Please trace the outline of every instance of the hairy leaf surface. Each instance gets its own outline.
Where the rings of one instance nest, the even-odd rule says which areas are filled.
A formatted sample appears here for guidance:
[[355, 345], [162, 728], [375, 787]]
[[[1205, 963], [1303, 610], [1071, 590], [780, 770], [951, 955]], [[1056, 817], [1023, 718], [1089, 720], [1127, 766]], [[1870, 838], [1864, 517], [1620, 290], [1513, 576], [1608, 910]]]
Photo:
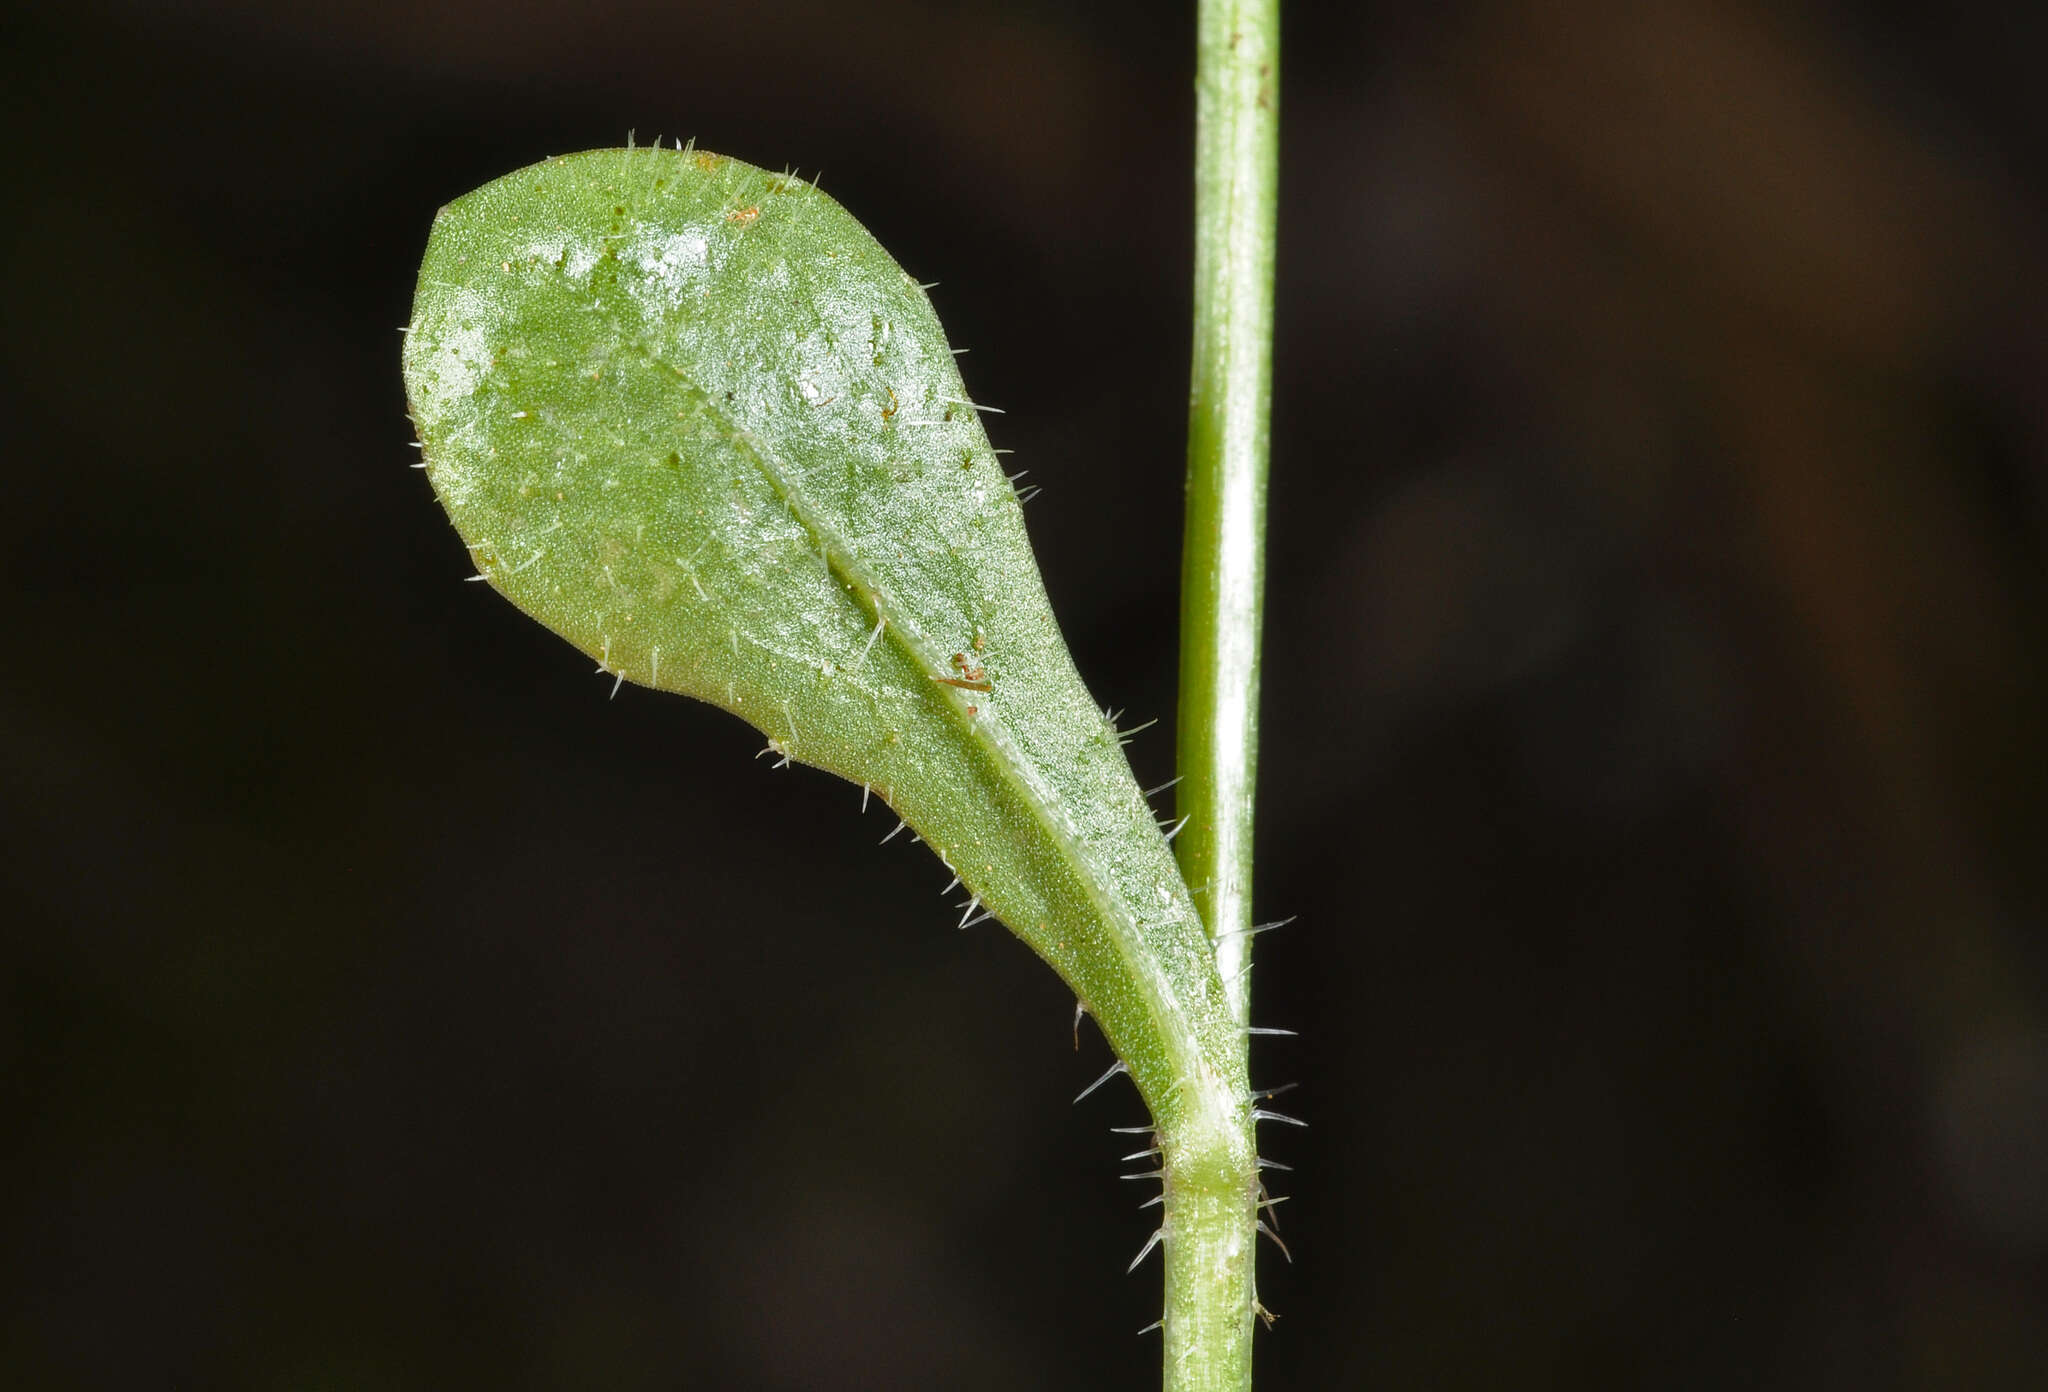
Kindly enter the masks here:
[[431, 481], [486, 580], [517, 605], [624, 679], [709, 700], [754, 724], [779, 754], [869, 786], [943, 858], [976, 897], [1059, 971], [1101, 1023], [1162, 1123], [1190, 1081], [1219, 1096], [1244, 1092], [1220, 983], [1198, 917], [1111, 724], [1085, 690], [1054, 623], [1026, 536], [1019, 502], [988, 442], [925, 293], [838, 204], [804, 181], [703, 152], [641, 148], [555, 158], [499, 179], [441, 210], [433, 227], [405, 349], [405, 378]]

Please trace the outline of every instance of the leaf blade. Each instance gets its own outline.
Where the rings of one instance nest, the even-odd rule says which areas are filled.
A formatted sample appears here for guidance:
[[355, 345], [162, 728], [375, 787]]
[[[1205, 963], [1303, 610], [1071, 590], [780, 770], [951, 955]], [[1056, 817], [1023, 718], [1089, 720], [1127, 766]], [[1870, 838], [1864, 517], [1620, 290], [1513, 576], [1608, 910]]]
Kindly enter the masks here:
[[873, 787], [1004, 922], [1062, 973], [1104, 1028], [1158, 1117], [1193, 1071], [1236, 1085], [1223, 991], [1193, 906], [1110, 724], [1088, 696], [1054, 623], [1025, 534], [1020, 504], [987, 440], [925, 293], [838, 205], [808, 184], [705, 153], [594, 150], [519, 170], [450, 205], [437, 218], [406, 343], [405, 375], [431, 482], [487, 579], [516, 604], [624, 678], [712, 701], [752, 722], [781, 754]]

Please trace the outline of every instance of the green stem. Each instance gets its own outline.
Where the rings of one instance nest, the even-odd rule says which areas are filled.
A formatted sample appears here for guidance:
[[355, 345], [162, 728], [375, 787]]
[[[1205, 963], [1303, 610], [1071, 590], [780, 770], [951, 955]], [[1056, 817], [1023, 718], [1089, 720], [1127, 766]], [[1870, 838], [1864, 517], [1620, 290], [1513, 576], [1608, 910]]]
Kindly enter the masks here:
[[1249, 983], [1241, 970], [1248, 957], [1252, 882], [1252, 833], [1270, 399], [1273, 266], [1277, 211], [1277, 0], [1201, 0], [1198, 81], [1195, 321], [1184, 547], [1179, 727], [1179, 812], [1191, 818], [1178, 839], [1178, 858], [1218, 950], [1234, 1011], [1243, 1023]]
[[[1240, 1027], [1248, 1025], [1253, 823], [1277, 203], [1279, 0], [1198, 0], [1195, 312], [1183, 574], [1177, 809], [1187, 820], [1176, 845], [1179, 861], [1216, 949], [1232, 1016]], [[1236, 1106], [1230, 1125], [1199, 1139], [1164, 1136], [1166, 1246], [1165, 1383], [1170, 1392], [1250, 1388], [1258, 1182], [1249, 1101]]]

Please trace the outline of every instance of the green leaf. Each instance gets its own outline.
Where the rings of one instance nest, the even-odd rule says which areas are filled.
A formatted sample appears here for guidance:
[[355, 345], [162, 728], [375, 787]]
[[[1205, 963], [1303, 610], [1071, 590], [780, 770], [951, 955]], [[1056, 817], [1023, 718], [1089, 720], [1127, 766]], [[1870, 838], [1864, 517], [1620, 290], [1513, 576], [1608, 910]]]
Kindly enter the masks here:
[[1111, 723], [1084, 689], [1054, 622], [1026, 537], [1020, 502], [991, 448], [925, 293], [839, 205], [808, 183], [705, 152], [604, 150], [546, 161], [493, 182], [439, 212], [425, 259], [404, 357], [405, 379], [430, 478], [485, 580], [618, 677], [711, 701], [757, 726], [777, 755], [865, 784], [938, 853], [979, 901], [1055, 967], [1102, 1026], [1164, 1129], [1193, 1107], [1211, 1131], [1243, 1113], [1243, 1053], [1206, 935]]

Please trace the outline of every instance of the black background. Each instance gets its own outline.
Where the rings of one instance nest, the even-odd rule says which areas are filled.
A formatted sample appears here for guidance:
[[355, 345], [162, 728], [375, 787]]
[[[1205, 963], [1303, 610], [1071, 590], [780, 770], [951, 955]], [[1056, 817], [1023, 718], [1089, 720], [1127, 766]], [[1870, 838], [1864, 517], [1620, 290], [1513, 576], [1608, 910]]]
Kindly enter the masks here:
[[[1179, 5], [519, 3], [177, 6], [92, 0], [5, 22], [4, 287], [4, 933], [0, 1377], [9, 1387], [1143, 1388], [1156, 1378], [1157, 1264], [1120, 1274], [1149, 1229], [1105, 1127], [1143, 1119], [1125, 1083], [1068, 1105], [1109, 1060], [1049, 973], [995, 926], [955, 934], [936, 862], [822, 774], [769, 770], [754, 733], [715, 711], [611, 682], [478, 584], [408, 451], [397, 347], [430, 217], [439, 203], [543, 155], [661, 135], [821, 179], [933, 293], [996, 438], [1046, 488], [1030, 519], [1053, 600], [1097, 698], [1166, 721], [1131, 751], [1147, 784], [1170, 777], [1180, 479], [1188, 342], [1192, 21]], [[1261, 941], [1257, 1018], [1302, 1030], [1254, 1059], [1312, 1126], [1268, 1137], [1298, 1196], [1280, 1212], [1296, 1265], [1264, 1255], [1261, 1387], [2027, 1388], [2048, 1385], [2048, 799], [2048, 250], [2039, 7], [1563, 3], [1294, 7], [1288, 28], [1259, 906], [1300, 922]]]

